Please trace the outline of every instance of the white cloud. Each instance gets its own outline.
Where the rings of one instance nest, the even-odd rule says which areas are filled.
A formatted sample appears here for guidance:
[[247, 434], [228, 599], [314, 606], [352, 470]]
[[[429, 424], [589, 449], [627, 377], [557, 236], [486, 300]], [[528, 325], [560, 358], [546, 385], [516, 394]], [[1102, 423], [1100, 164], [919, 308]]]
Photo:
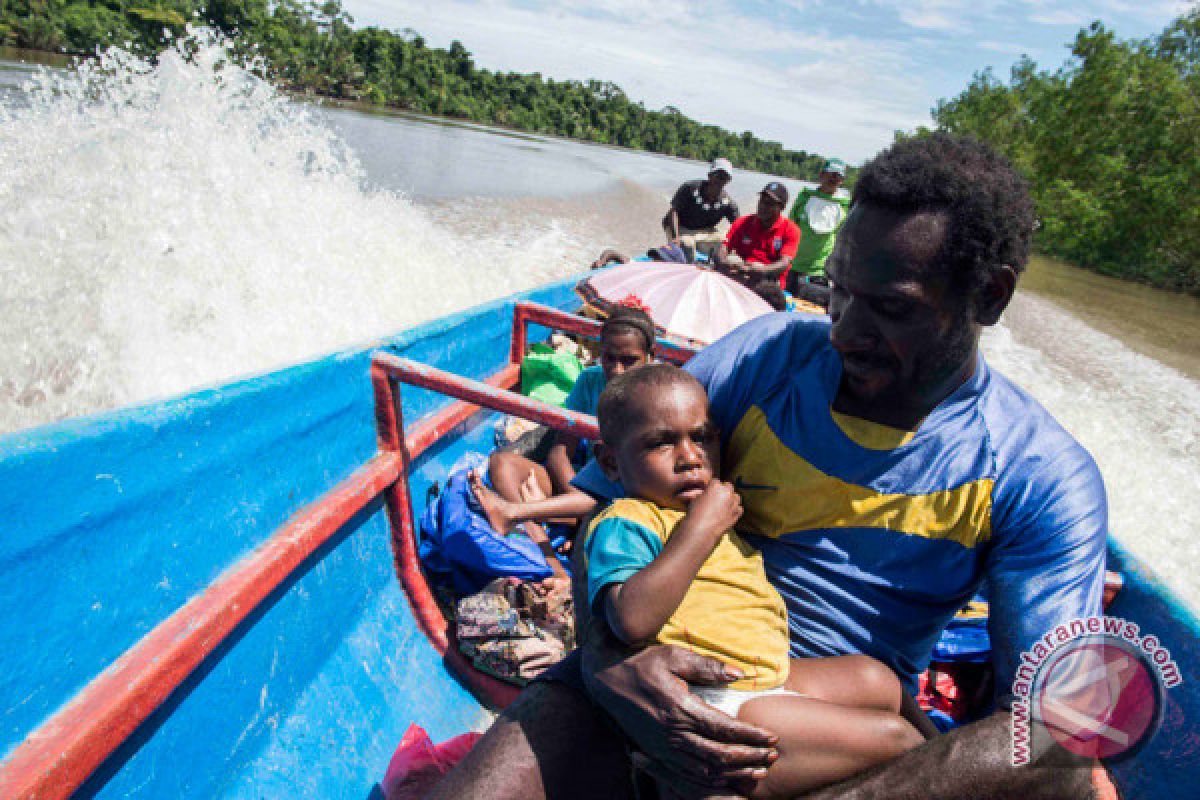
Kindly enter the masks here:
[[1077, 11], [1069, 10], [1065, 8], [1059, 8], [1042, 11], [1037, 11], [1029, 15], [1029, 20], [1042, 25], [1079, 27], [1086, 26], [1093, 17]]
[[893, 131], [930, 123], [928, 109], [938, 97], [954, 96], [987, 61], [1011, 61], [1025, 52], [1041, 63], [1056, 64], [1063, 58], [1064, 26], [1083, 26], [1098, 14], [1110, 19], [1119, 35], [1131, 37], [1160, 29], [1182, 0], [1068, 0], [785, 0], [767, 8], [749, 8], [733, 0], [517, 0], [344, 0], [358, 23], [419, 30], [434, 47], [459, 38], [474, 55], [477, 65], [494, 70], [536, 72], [557, 79], [612, 81], [652, 110], [672, 105], [695, 119], [782, 142], [785, 146], [862, 161], [892, 141]]
[[761, 138], [779, 140], [787, 147], [838, 155], [857, 162], [866, 159], [891, 141], [894, 130], [928, 123], [929, 93], [896, 46], [851, 35], [832, 36], [817, 30], [806, 32], [740, 13], [723, 2], [685, 3], [670, 0], [651, 4], [632, 0], [564, 0], [549, 10], [523, 8], [496, 0], [484, 4], [447, 0], [434, 6], [402, 1], [349, 0], [348, 7], [360, 23], [415, 28], [436, 46], [457, 38], [471, 50], [478, 65], [486, 68], [540, 73], [560, 79], [595, 79], [612, 81], [652, 109], [673, 105], [694, 118], [736, 131], [751, 130]]
[[975, 43], [979, 48], [986, 51], [1015, 56], [1025, 53], [1028, 49], [1026, 45], [1010, 42], [1001, 42], [985, 40]]

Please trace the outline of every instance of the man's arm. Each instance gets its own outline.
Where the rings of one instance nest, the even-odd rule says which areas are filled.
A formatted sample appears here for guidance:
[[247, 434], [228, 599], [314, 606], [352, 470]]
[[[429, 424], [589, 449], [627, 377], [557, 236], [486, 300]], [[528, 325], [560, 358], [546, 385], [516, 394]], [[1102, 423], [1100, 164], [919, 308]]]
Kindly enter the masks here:
[[[604, 644], [590, 641], [584, 650], [584, 676], [590, 692], [653, 761], [653, 773], [668, 780], [684, 797], [744, 786], [745, 779], [763, 774], [775, 757], [773, 734], [725, 716], [695, 698], [686, 688], [686, 684], [720, 684], [740, 677], [734, 669], [677, 647], [651, 647], [630, 657], [610, 636]], [[1092, 797], [1091, 764], [1054, 745], [1027, 767], [1011, 767], [1011, 726], [1009, 714], [1003, 710], [979, 722], [938, 737], [887, 764], [836, 785], [805, 796], [810, 800], [850, 800], [874, 798], [938, 798], [942, 800], [1005, 800], [1074, 800]]]
[[676, 208], [672, 205], [664, 219], [664, 226], [670, 243], [675, 244], [679, 242], [680, 236], [678, 214]]
[[748, 263], [740, 269], [748, 278], [747, 282], [754, 283], [764, 280], [777, 280], [790, 266], [792, 256], [786, 256], [766, 264], [754, 263]]
[[767, 767], [778, 758], [776, 735], [728, 716], [701, 701], [687, 689], [689, 685], [722, 685], [745, 677], [737, 668], [678, 647], [657, 644], [636, 652], [613, 636], [604, 623], [593, 617], [587, 623], [582, 645], [584, 682], [594, 701], [619, 723], [622, 729], [654, 763], [656, 773], [697, 796], [710, 789], [733, 786], [765, 778]]
[[1010, 713], [999, 711], [985, 719], [940, 736], [884, 765], [838, 784], [804, 796], [809, 800], [851, 800], [873, 798], [938, 798], [942, 800], [971, 800], [982, 797], [992, 800], [1071, 800], [1094, 797], [1090, 761], [1074, 756], [1055, 744], [1027, 767], [1011, 766], [1012, 730]]

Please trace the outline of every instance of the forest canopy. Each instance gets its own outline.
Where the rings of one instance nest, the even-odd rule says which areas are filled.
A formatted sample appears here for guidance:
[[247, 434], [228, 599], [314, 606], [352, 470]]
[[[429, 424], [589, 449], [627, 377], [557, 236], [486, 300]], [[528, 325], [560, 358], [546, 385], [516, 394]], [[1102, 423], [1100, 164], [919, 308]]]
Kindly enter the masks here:
[[750, 132], [735, 133], [690, 119], [671, 106], [655, 112], [630, 99], [617, 84], [599, 81], [555, 81], [534, 73], [493, 72], [476, 66], [469, 52], [457, 40], [445, 49], [431, 47], [412, 29], [395, 32], [374, 27], [356, 28], [337, 0], [304, 3], [287, 0], [0, 0], [0, 44], [83, 55], [114, 45], [146, 53], [163, 49], [169, 36], [181, 34], [189, 22], [215, 27], [232, 37], [240, 51], [264, 57], [272, 81], [288, 89], [343, 99], [702, 160], [724, 156], [740, 168], [809, 180], [814, 180], [824, 159], [816, 154], [784, 149], [779, 142], [760, 140]]
[[932, 112], [938, 129], [970, 134], [993, 144], [1008, 155], [1032, 182], [1041, 224], [1036, 239], [1040, 250], [1101, 272], [1200, 295], [1200, 7], [1173, 21], [1160, 35], [1144, 40], [1122, 41], [1098, 22], [1077, 33], [1068, 62], [1054, 71], [1043, 70], [1026, 57], [1013, 66], [1007, 83], [988, 70], [979, 73], [959, 96], [939, 102]]

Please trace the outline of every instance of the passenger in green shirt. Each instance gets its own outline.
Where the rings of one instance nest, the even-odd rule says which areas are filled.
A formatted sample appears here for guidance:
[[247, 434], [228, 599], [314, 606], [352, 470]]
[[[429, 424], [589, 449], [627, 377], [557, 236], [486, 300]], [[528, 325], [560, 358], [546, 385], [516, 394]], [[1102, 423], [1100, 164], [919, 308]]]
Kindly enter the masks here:
[[[824, 265], [833, 248], [836, 232], [847, 216], [850, 200], [849, 195], [838, 190], [845, 178], [846, 166], [842, 160], [831, 159], [822, 167], [816, 188], [805, 188], [798, 193], [790, 214], [791, 218], [802, 230], [801, 240], [788, 277], [788, 289], [793, 295], [807, 298], [806, 284], [827, 288]], [[827, 305], [827, 290], [823, 299], [822, 305]]]

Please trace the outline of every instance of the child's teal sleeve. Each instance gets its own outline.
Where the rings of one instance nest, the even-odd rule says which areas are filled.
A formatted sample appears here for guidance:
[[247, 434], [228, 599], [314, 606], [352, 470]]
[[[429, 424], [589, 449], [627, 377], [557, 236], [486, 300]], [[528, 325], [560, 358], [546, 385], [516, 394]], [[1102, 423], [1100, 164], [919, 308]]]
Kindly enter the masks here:
[[603, 588], [614, 583], [623, 583], [650, 563], [662, 551], [663, 541], [657, 534], [639, 523], [619, 517], [610, 517], [600, 521], [587, 539], [585, 550], [587, 561], [589, 606], [595, 610], [596, 600]]
[[606, 381], [602, 368], [598, 366], [593, 366], [585, 369], [581, 372], [572, 389], [564, 401], [563, 407], [576, 412], [596, 416], [599, 397], [605, 386]]

